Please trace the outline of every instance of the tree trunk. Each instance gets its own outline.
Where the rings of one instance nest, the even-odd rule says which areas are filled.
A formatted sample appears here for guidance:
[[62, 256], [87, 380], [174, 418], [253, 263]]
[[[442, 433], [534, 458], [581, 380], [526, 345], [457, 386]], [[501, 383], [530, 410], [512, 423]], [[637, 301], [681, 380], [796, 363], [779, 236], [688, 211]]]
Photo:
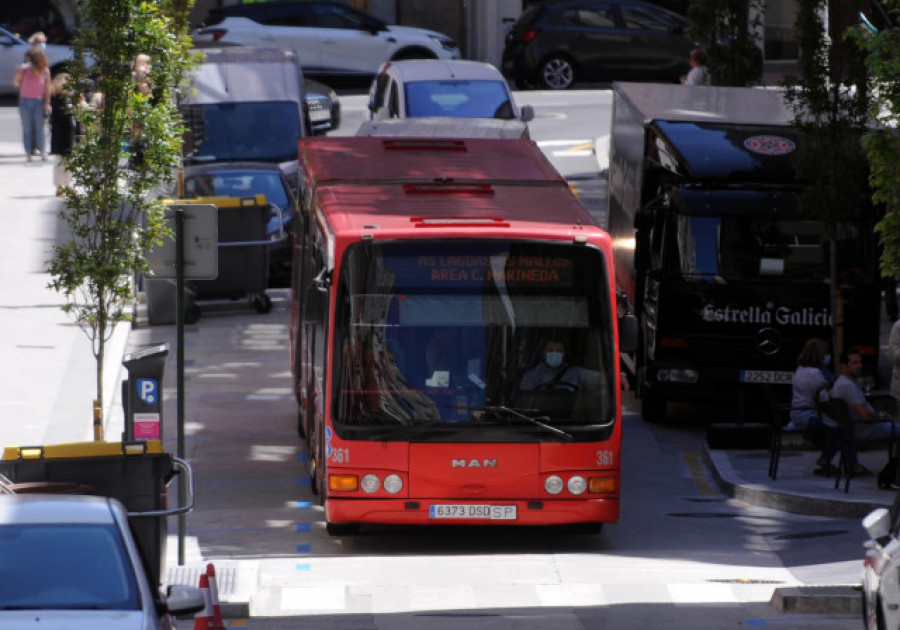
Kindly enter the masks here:
[[94, 400], [93, 431], [95, 441], [103, 441], [104, 437], [103, 432], [103, 414], [104, 404], [103, 377], [105, 354], [105, 331], [103, 326], [101, 326], [96, 355], [96, 399]]
[[829, 264], [830, 292], [830, 307], [832, 318], [832, 347], [833, 365], [837, 365], [841, 353], [843, 349], [843, 306], [838, 275], [837, 254], [837, 240], [833, 232], [829, 237], [829, 247], [831, 254]]

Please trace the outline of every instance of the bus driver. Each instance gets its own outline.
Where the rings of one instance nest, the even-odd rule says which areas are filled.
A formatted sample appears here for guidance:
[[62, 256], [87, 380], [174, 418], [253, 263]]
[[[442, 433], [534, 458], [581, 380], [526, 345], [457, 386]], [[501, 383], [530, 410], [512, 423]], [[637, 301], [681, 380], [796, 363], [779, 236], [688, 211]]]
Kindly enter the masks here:
[[569, 365], [568, 361], [566, 343], [561, 339], [550, 338], [544, 345], [541, 361], [534, 367], [524, 374], [520, 383], [520, 390], [525, 391], [548, 389], [570, 391], [574, 392], [583, 389], [593, 389], [601, 384], [601, 373], [581, 367]]

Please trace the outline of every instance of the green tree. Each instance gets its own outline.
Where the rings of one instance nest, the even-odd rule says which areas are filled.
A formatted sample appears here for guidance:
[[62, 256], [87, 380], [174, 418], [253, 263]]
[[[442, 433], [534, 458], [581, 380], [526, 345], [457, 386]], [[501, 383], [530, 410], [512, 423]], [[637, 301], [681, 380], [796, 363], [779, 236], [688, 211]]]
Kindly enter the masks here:
[[[72, 185], [64, 190], [64, 205], [59, 215], [71, 232], [71, 239], [54, 247], [47, 267], [52, 279], [49, 286], [65, 296], [64, 309], [90, 339], [96, 363], [96, 397], [94, 405], [94, 438], [102, 440], [103, 372], [106, 345], [116, 325], [128, 320], [135, 274], [148, 268], [144, 253], [152, 244], [159, 242], [166, 231], [162, 205], [152, 194], [153, 189], [176, 174], [181, 154], [182, 125], [175, 101], [191, 60], [188, 15], [194, 0], [82, 0], [79, 4], [79, 21], [74, 42], [75, 60], [70, 69], [76, 121], [85, 132], [64, 162], [72, 174]], [[95, 76], [95, 89], [103, 95], [101, 107], [91, 108], [77, 96], [84, 77]]]
[[[794, 154], [794, 164], [798, 177], [805, 185], [800, 198], [800, 207], [804, 213], [823, 222], [831, 253], [837, 253], [838, 232], [848, 225], [855, 225], [862, 211], [871, 211], [870, 190], [867, 183], [868, 167], [861, 140], [868, 128], [869, 86], [862, 51], [849, 40], [843, 41], [843, 46], [835, 47], [833, 38], [827, 36], [822, 16], [828, 11], [832, 13], [838, 0], [798, 0], [798, 11], [795, 25], [799, 46], [800, 77], [789, 76], [782, 83], [786, 100], [794, 113], [793, 124], [799, 133], [800, 142]], [[837, 255], [831, 255], [829, 272], [833, 323], [832, 346], [836, 355], [843, 347], [843, 303], [841, 292], [839, 261]]]
[[900, 136], [897, 131], [900, 126], [900, 82], [896, 81], [900, 73], [900, 29], [896, 28], [897, 15], [900, 10], [900, 0], [885, 0], [882, 4], [890, 13], [895, 25], [875, 32], [862, 28], [853, 29], [854, 38], [867, 52], [865, 63], [871, 78], [873, 91], [872, 113], [877, 131], [873, 130], [866, 134], [863, 141], [870, 167], [870, 181], [873, 191], [873, 201], [886, 209], [886, 213], [875, 227], [883, 248], [880, 262], [882, 274], [889, 277], [900, 273], [900, 215], [897, 211], [900, 206]]
[[687, 12], [693, 24], [690, 34], [709, 54], [710, 84], [721, 86], [751, 86], [759, 83], [762, 75], [762, 54], [759, 46], [761, 38], [761, 18], [764, 0], [693, 0]]

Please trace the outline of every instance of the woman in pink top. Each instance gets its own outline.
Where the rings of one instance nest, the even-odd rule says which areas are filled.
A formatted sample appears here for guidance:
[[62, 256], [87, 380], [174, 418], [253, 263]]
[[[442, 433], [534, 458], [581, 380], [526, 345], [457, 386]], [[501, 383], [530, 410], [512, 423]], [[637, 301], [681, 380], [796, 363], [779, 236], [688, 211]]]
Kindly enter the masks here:
[[17, 68], [14, 78], [14, 84], [19, 90], [19, 109], [22, 125], [25, 151], [30, 162], [34, 153], [40, 153], [42, 160], [46, 160], [44, 124], [44, 117], [50, 113], [50, 73], [46, 55], [39, 50], [31, 49], [26, 53], [26, 62]]

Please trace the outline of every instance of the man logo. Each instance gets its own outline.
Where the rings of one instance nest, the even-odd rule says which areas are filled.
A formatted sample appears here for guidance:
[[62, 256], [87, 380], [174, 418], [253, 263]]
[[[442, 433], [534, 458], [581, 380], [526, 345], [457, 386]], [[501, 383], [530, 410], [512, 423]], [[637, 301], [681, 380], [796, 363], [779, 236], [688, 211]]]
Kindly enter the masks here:
[[482, 459], [484, 460], [472, 459], [468, 460], [462, 459], [452, 459], [452, 468], [498, 468], [498, 459]]
[[780, 332], [773, 328], [763, 328], [758, 331], [754, 341], [755, 346], [758, 352], [766, 356], [772, 356], [780, 351], [782, 343], [782, 337]]

